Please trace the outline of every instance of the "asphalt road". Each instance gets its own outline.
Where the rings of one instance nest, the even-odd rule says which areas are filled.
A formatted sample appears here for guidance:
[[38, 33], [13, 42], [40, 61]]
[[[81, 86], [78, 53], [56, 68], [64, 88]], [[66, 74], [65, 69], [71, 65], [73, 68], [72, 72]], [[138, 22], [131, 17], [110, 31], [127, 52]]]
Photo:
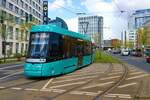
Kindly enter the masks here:
[[150, 63], [145, 62], [147, 61], [142, 57], [138, 57], [128, 56], [122, 56], [119, 54], [113, 54], [113, 56], [114, 56], [129, 64], [136, 66], [136, 67], [141, 69], [150, 73]]
[[[0, 65], [0, 100], [95, 100], [94, 98], [98, 95], [102, 93], [112, 86], [121, 79], [124, 72], [123, 67], [121, 64], [113, 64], [110, 66], [111, 64], [93, 64], [76, 71], [73, 72], [62, 76], [43, 78], [30, 79], [25, 77], [23, 73], [23, 65], [24, 64], [21, 63], [17, 64], [12, 64]], [[149, 73], [140, 69], [135, 66], [128, 64], [125, 65], [129, 68], [127, 75], [124, 80], [113, 89], [106, 94], [102, 97], [97, 99], [96, 100], [133, 100], [136, 94], [139, 90], [138, 89], [141, 85], [140, 82], [143, 80], [149, 80]], [[145, 83], [148, 83], [142, 86], [146, 87], [147, 90], [148, 88], [148, 93], [145, 89], [146, 93], [142, 92], [145, 96], [146, 97], [150, 95], [149, 90], [150, 90], [149, 81]]]

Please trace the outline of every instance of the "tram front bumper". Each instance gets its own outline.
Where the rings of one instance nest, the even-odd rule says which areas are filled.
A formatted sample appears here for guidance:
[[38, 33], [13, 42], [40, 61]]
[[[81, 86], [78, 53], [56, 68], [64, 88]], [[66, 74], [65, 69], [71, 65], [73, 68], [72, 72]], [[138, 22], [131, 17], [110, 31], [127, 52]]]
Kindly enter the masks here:
[[43, 64], [35, 64], [29, 63], [25, 63], [24, 68], [24, 72], [25, 76], [30, 77], [41, 77], [42, 75], [42, 68]]

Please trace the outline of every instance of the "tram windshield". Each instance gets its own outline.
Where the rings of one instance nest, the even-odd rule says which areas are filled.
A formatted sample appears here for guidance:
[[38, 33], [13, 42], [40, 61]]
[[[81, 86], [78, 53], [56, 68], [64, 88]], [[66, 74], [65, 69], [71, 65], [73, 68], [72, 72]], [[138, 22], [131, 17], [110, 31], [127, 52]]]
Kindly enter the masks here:
[[29, 49], [28, 56], [33, 58], [37, 58], [46, 57], [48, 49], [49, 35], [48, 33], [31, 33], [30, 41], [29, 45]]

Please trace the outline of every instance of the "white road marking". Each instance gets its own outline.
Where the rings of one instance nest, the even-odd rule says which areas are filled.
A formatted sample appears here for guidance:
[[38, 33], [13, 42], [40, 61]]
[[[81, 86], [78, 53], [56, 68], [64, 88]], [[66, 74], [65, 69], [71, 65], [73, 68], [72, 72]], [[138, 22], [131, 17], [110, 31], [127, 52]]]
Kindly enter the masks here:
[[61, 77], [58, 79], [67, 78], [71, 78], [72, 77], [83, 76], [93, 75], [103, 73], [105, 72], [96, 72], [94, 73], [87, 73], [89, 74], [85, 73], [81, 75], [77, 74], [78, 75], [73, 75]]
[[21, 65], [15, 65], [4, 67], [0, 68], [0, 70], [9, 69], [7, 68], [12, 68], [20, 66], [23, 66], [23, 64], [19, 64]]
[[53, 91], [50, 89], [40, 89], [39, 91], [49, 92]]
[[37, 89], [27, 88], [23, 90], [30, 91], [40, 91]]
[[62, 93], [66, 91], [67, 90], [57, 89], [51, 89], [52, 92]]
[[68, 86], [74, 85], [83, 84], [87, 82], [74, 82], [76, 83], [71, 83], [60, 85], [49, 87], [52, 88], [56, 88]]
[[81, 73], [77, 72], [66, 75], [67, 76], [79, 75], [83, 74], [81, 75], [85, 74], [92, 73], [104, 73], [104, 71], [90, 71], [86, 72], [79, 72]]
[[111, 73], [107, 75], [113, 75], [122, 73], [124, 72], [117, 72], [115, 73]]
[[118, 96], [120, 98], [130, 98], [132, 97], [128, 94], [108, 94], [104, 96], [107, 97], [117, 97]]
[[122, 76], [115, 76], [111, 77], [102, 78], [99, 80], [104, 80], [116, 78], [120, 77]]
[[80, 80], [85, 79], [94, 78], [98, 76], [96, 75], [94, 76], [90, 76], [78, 78], [76, 78], [64, 80], [52, 82], [53, 83], [58, 83], [71, 81]]
[[46, 89], [46, 88], [53, 80], [54, 79], [50, 79], [42, 88], [42, 89]]
[[129, 86], [136, 85], [138, 83], [129, 83], [131, 84], [126, 84], [118, 86], [118, 88], [123, 88]]
[[106, 94], [108, 95], [104, 95], [104, 97], [116, 97], [116, 95], [110, 95]]
[[124, 95], [120, 96], [119, 97], [119, 98], [130, 99], [132, 97], [127, 95], [126, 96], [122, 96]]
[[0, 80], [7, 78], [11, 76], [19, 74], [23, 72], [24, 71], [20, 71], [15, 73], [14, 73], [0, 78]]
[[140, 78], [145, 77], [150, 75], [148, 74], [144, 74], [142, 75], [136, 76], [125, 79], [127, 80], [136, 79], [136, 78]]
[[132, 70], [128, 70], [132, 72], [139, 71], [138, 69], [130, 69]]
[[122, 70], [112, 70], [112, 72], [122, 72]]
[[0, 89], [2, 89], [6, 87], [2, 87], [1, 85]]
[[95, 96], [101, 92], [103, 91], [98, 91], [98, 93], [92, 92], [80, 91], [72, 91], [68, 94], [70, 94], [83, 95]]
[[130, 73], [130, 75], [140, 74], [144, 72], [132, 72], [134, 73]]
[[11, 89], [17, 90], [21, 90], [23, 88], [12, 87]]
[[113, 81], [111, 82], [109, 82], [98, 84], [93, 85], [84, 87], [81, 89], [86, 89], [91, 88], [98, 87], [110, 84], [115, 83]]

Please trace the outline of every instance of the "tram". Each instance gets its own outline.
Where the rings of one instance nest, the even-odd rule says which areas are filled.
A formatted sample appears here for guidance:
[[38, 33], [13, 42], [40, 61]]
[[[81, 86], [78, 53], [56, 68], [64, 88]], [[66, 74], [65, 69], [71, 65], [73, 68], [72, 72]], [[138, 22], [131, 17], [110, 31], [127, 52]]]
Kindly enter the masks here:
[[88, 37], [84, 35], [61, 28], [54, 25], [34, 25], [36, 26], [32, 26], [30, 33], [29, 45], [28, 50], [27, 57], [24, 66], [24, 72], [25, 76], [30, 77], [43, 77], [59, 75], [68, 73], [73, 71], [79, 68], [83, 67], [92, 63], [93, 62], [92, 49], [92, 45], [91, 38]]

